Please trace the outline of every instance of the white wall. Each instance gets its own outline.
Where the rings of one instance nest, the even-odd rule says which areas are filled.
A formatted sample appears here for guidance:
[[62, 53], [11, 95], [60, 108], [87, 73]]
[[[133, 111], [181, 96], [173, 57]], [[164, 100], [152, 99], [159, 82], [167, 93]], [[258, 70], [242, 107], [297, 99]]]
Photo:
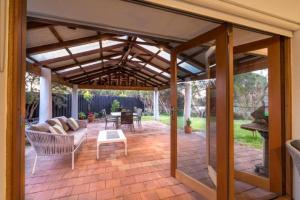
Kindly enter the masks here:
[[[293, 138], [296, 139], [300, 139], [300, 86], [300, 78], [299, 80], [300, 74], [300, 31], [296, 31], [292, 40], [292, 126]], [[300, 177], [297, 171], [294, 168], [294, 199], [296, 200], [300, 200]]]

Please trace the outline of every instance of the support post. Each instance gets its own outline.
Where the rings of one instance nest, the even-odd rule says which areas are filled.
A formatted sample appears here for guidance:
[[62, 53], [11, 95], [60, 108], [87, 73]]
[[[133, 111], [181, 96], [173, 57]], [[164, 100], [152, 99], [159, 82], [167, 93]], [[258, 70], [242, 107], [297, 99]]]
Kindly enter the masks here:
[[185, 85], [185, 89], [184, 106], [184, 124], [191, 116], [191, 105], [192, 91], [192, 87], [191, 82], [186, 82]]
[[51, 81], [51, 70], [47, 68], [41, 68], [40, 85], [40, 95], [39, 114], [39, 123], [44, 122], [49, 119], [52, 118], [52, 100]]
[[74, 119], [78, 119], [78, 85], [73, 85], [72, 92], [72, 100], [71, 115]]
[[156, 102], [156, 92], [154, 89], [153, 94], [153, 117], [154, 121], [156, 117], [156, 104], [155, 106]]
[[154, 120], [157, 120], [158, 122], [159, 118], [159, 92], [157, 88], [155, 88], [153, 94], [153, 112]]
[[156, 87], [155, 91], [156, 89], [156, 120], [159, 121], [159, 91]]

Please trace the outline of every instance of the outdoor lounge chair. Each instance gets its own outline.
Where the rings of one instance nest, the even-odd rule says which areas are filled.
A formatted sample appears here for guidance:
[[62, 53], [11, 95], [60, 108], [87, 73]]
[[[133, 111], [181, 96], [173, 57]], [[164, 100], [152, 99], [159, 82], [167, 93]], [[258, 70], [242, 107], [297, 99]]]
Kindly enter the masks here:
[[[67, 135], [50, 133], [51, 132], [44, 132], [32, 130], [28, 127], [25, 132], [28, 139], [36, 154], [34, 163], [32, 171], [32, 175], [35, 171], [38, 157], [45, 156], [72, 155], [72, 171], [74, 168], [74, 155], [76, 151], [80, 146], [85, 139], [87, 139], [87, 122], [82, 120], [76, 120], [79, 126], [79, 129], [75, 131], [69, 131]], [[47, 123], [42, 123], [45, 124]]]
[[106, 112], [106, 111], [104, 108], [102, 111], [102, 116], [104, 117], [105, 121], [105, 131], [107, 128], [107, 124], [109, 123], [113, 123], [113, 126], [116, 127], [116, 123], [118, 123], [118, 119], [107, 115]]
[[286, 142], [286, 146], [290, 154], [297, 169], [299, 174], [300, 174], [300, 140], [290, 140]]

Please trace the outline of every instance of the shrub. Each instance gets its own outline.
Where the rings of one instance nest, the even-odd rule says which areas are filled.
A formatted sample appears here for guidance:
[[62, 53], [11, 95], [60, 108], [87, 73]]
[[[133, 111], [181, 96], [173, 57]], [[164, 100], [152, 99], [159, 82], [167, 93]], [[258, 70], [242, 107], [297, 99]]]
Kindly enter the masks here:
[[79, 112], [78, 116], [80, 120], [81, 119], [86, 119], [86, 114], [83, 112]]
[[117, 112], [119, 110], [120, 106], [120, 102], [119, 101], [115, 99], [116, 100], [113, 100], [111, 107], [111, 112]]

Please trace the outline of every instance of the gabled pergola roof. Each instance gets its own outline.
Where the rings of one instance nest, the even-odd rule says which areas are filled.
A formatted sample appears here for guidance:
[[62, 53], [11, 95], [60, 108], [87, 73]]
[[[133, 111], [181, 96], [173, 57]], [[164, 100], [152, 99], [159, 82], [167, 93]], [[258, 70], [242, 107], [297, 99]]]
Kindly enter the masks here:
[[[170, 79], [170, 51], [181, 42], [139, 35], [125, 34], [121, 32], [102, 30], [84, 27], [77, 25], [32, 18], [28, 18], [27, 47], [27, 61], [28, 71], [38, 72], [40, 67], [52, 69], [54, 80], [67, 84], [77, 84], [82, 88], [105, 88], [121, 86], [125, 89], [139, 89], [168, 88]], [[193, 80], [202, 79], [205, 72], [205, 62], [202, 55], [214, 44], [210, 43], [199, 47], [185, 53], [180, 54], [177, 61], [178, 65], [178, 81], [184, 81], [188, 78]], [[237, 65], [246, 66], [247, 62], [261, 62], [266, 57], [256, 54], [239, 56], [236, 61]]]

